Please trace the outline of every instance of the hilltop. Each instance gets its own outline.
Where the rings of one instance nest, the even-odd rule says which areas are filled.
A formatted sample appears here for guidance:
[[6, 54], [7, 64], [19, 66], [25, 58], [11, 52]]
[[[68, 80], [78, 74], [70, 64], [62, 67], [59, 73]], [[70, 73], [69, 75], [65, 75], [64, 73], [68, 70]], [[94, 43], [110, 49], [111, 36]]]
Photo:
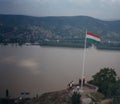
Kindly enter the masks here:
[[[105, 21], [90, 17], [86, 16], [71, 16], [51, 17], [35, 17], [31, 16], [15, 15], [2, 15], [1, 13], [0, 18], [0, 43], [3, 44], [13, 43], [17, 43], [20, 45], [24, 44], [25, 43], [33, 43], [31, 44], [37, 43], [41, 45], [58, 46], [79, 47], [83, 47], [84, 45], [84, 41], [86, 29], [88, 30], [86, 31], [90, 31], [99, 35], [99, 37], [100, 35], [102, 40], [100, 44], [95, 44], [97, 48], [102, 49], [120, 49], [120, 20], [112, 21]], [[89, 43], [88, 42], [87, 47], [91, 46], [91, 43]]]

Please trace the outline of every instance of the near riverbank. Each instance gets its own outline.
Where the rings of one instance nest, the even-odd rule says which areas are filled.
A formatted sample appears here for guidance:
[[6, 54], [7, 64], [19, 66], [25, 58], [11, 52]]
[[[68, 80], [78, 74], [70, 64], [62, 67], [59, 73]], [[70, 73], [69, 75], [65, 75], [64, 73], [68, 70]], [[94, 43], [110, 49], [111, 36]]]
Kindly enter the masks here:
[[[72, 90], [66, 89], [59, 91], [50, 92], [42, 94], [40, 97], [37, 97], [33, 99], [26, 102], [25, 104], [72, 104], [72, 100], [71, 102], [72, 98], [71, 100], [73, 93], [73, 89], [75, 90], [77, 86], [74, 86]], [[105, 99], [105, 96], [104, 98], [103, 94], [97, 92], [95, 86], [90, 86], [92, 85], [88, 86], [90, 85], [85, 85], [83, 89], [84, 92], [81, 93], [81, 95], [80, 99], [82, 103], [83, 104], [91, 104], [95, 103], [100, 104], [111, 104], [109, 103], [113, 100], [109, 99]]]

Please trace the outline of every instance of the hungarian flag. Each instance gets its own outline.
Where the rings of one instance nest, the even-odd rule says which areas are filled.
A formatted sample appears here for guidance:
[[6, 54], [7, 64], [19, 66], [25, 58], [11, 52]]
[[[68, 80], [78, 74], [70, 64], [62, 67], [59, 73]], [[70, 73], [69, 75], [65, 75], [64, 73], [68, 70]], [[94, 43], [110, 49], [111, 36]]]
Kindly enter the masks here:
[[86, 38], [87, 40], [91, 40], [96, 42], [100, 42], [101, 40], [100, 36], [97, 35], [90, 32], [87, 32], [86, 34]]

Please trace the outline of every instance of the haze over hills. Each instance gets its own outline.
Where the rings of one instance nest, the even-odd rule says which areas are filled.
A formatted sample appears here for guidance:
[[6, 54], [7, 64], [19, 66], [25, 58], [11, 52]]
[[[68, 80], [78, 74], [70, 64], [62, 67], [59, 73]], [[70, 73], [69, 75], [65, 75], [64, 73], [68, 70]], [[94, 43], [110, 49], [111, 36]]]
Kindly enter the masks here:
[[[0, 18], [0, 43], [2, 44], [13, 43], [17, 43], [21, 45], [25, 43], [38, 43], [41, 45], [60, 46], [79, 47], [83, 47], [84, 45], [84, 41], [86, 29], [89, 31], [99, 35], [99, 37], [100, 35], [102, 40], [100, 44], [95, 44], [97, 48], [104, 49], [120, 49], [120, 20], [112, 21], [105, 21], [90, 17], [86, 16], [71, 16], [51, 17], [34, 17], [30, 16], [14, 15], [2, 15], [1, 13]], [[88, 46], [91, 46], [91, 43], [88, 43]]]

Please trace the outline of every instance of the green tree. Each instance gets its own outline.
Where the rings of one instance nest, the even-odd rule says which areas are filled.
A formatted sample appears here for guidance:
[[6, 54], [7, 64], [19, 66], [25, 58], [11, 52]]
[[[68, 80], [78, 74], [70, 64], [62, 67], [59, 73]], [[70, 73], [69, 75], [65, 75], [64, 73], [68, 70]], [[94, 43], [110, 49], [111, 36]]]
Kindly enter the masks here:
[[115, 97], [119, 96], [120, 98], [120, 80], [116, 81], [116, 83], [112, 83], [109, 87], [108, 89], [108, 93], [109, 97]]
[[76, 92], [74, 92], [71, 98], [71, 100], [72, 104], [81, 104], [81, 100], [80, 99], [81, 95]]
[[108, 90], [114, 87], [111, 87], [112, 85], [116, 83], [116, 77], [117, 75], [115, 71], [113, 70], [115, 69], [109, 68], [104, 68], [99, 71], [99, 72], [92, 76], [93, 78], [94, 79], [89, 82], [99, 87], [99, 91], [105, 95], [108, 96], [109, 95], [109, 91], [111, 90]]

